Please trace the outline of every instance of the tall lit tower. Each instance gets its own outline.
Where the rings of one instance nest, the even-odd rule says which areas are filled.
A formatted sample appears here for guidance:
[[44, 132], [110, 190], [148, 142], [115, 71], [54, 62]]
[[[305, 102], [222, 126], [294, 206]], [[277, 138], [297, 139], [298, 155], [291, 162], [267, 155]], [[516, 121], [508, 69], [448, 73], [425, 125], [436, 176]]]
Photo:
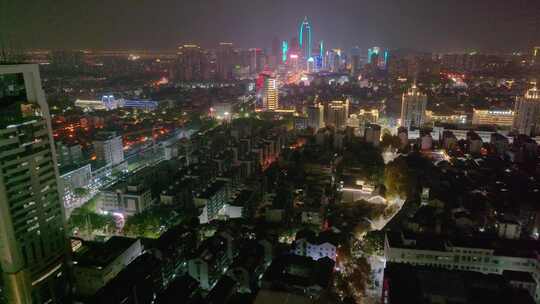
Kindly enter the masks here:
[[412, 127], [420, 128], [425, 122], [425, 115], [427, 103], [427, 95], [423, 94], [418, 88], [415, 83], [407, 92], [403, 94], [402, 99], [401, 122], [401, 126], [409, 129]]
[[264, 77], [263, 98], [263, 108], [266, 110], [277, 110], [279, 107], [279, 94], [278, 90], [277, 79], [268, 75]]
[[518, 99], [515, 104], [515, 110], [514, 129], [518, 131], [519, 133], [531, 136], [535, 136], [540, 134], [540, 90], [537, 89], [536, 82], [533, 87], [526, 92], [524, 96]]
[[306, 60], [310, 58], [312, 55], [312, 29], [311, 25], [308, 20], [307, 15], [301, 24], [299, 31], [299, 47], [304, 49], [304, 55]]
[[0, 271], [2, 275], [1, 289], [5, 290], [6, 303], [24, 304], [35, 303], [64, 303], [67, 289], [66, 271], [67, 245], [65, 234], [63, 209], [58, 184], [58, 172], [51, 130], [51, 123], [37, 65], [0, 65], [0, 246]]
[[287, 40], [283, 40], [282, 43], [282, 52], [281, 57], [282, 63], [285, 63], [287, 60], [289, 48], [289, 45]]
[[379, 57], [380, 49], [379, 47], [373, 47], [368, 49], [368, 62], [369, 64], [373, 63], [374, 59]]

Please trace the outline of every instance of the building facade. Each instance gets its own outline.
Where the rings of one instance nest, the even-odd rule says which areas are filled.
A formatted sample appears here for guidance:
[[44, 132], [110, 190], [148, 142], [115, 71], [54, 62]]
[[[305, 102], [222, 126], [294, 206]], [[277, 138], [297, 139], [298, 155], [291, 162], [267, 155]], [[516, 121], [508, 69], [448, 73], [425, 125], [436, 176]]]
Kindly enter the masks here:
[[540, 93], [535, 84], [535, 86], [527, 91], [525, 95], [517, 100], [515, 104], [515, 112], [514, 129], [520, 133], [518, 134], [524, 134], [530, 136], [534, 136], [540, 134]]
[[401, 122], [401, 126], [406, 127], [408, 130], [412, 127], [420, 128], [425, 123], [427, 100], [427, 95], [421, 93], [417, 86], [413, 85], [407, 92], [403, 94], [402, 99]]
[[278, 88], [277, 79], [272, 77], [265, 77], [264, 81], [263, 96], [263, 106], [264, 110], [277, 110], [279, 107], [279, 93]]
[[37, 65], [0, 65], [0, 101], [2, 105], [0, 119], [0, 198], [0, 266], [3, 286], [0, 290], [4, 290], [7, 303], [62, 303], [67, 294], [66, 275], [67, 246], [63, 216], [64, 211], [61, 201], [58, 183], [58, 172], [51, 130], [51, 123]]
[[473, 113], [472, 124], [475, 125], [494, 125], [504, 127], [512, 127], [514, 120], [515, 113], [511, 110], [484, 110], [474, 109]]
[[99, 138], [93, 143], [97, 160], [105, 162], [108, 166], [109, 164], [114, 165], [118, 164], [124, 161], [124, 156], [122, 136], [118, 136], [113, 132], [101, 134]]
[[307, 108], [308, 124], [307, 122], [308, 127], [313, 129], [315, 132], [324, 127], [324, 107], [320, 104], [314, 104], [316, 105], [311, 105], [307, 107]]

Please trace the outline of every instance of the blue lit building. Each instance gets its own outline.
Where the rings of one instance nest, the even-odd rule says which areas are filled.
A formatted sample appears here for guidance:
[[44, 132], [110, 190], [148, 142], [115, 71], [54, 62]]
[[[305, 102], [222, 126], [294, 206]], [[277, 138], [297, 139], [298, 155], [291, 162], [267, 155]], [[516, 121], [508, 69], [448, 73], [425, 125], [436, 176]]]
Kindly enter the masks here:
[[384, 51], [379, 47], [374, 47], [369, 49], [368, 50], [368, 63], [377, 65], [378, 67], [382, 69], [386, 69], [388, 62], [389, 56], [389, 52], [386, 48]]
[[374, 60], [376, 56], [378, 58], [380, 52], [380, 48], [378, 47], [373, 47], [368, 49], [368, 63], [371, 64]]
[[312, 57], [312, 30], [311, 25], [308, 20], [306, 16], [304, 20], [301, 24], [299, 31], [299, 45], [302, 50], [303, 47], [304, 51], [304, 55], [306, 60]]
[[285, 40], [283, 41], [282, 42], [282, 63], [285, 63], [288, 57], [288, 53], [289, 47], [288, 42], [289, 41]]
[[145, 100], [124, 100], [122, 103], [122, 107], [125, 108], [137, 109], [147, 111], [153, 111], [157, 109], [158, 107], [158, 103], [157, 101]]

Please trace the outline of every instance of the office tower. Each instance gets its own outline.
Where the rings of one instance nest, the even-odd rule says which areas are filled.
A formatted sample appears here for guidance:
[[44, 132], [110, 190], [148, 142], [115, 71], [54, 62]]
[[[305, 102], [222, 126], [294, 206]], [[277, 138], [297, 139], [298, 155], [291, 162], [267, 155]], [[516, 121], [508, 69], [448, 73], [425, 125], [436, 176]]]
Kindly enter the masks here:
[[281, 63], [286, 63], [288, 56], [289, 46], [287, 41], [285, 40], [283, 41], [282, 42], [281, 59]]
[[315, 69], [316, 67], [315, 59], [312, 57], [311, 57], [307, 60], [306, 65], [306, 69], [308, 73], [312, 73], [316, 71]]
[[378, 47], [373, 47], [368, 49], [368, 62], [369, 64], [376, 63], [378, 59], [380, 51], [380, 48]]
[[518, 99], [515, 104], [515, 112], [514, 129], [518, 131], [520, 135], [523, 134], [531, 136], [535, 136], [540, 134], [540, 92], [535, 83], [534, 86], [526, 92], [524, 96]]
[[276, 57], [280, 57], [280, 40], [276, 37], [275, 36], [272, 40], [272, 44], [271, 55]]
[[420, 128], [425, 122], [427, 99], [427, 95], [421, 93], [415, 83], [407, 92], [403, 94], [402, 99], [401, 122], [401, 126], [406, 127], [408, 130], [412, 127]]
[[289, 46], [290, 46], [290, 51], [294, 53], [298, 53], [300, 49], [298, 37], [294, 37], [292, 38], [291, 38]]
[[193, 44], [186, 44], [178, 48], [178, 57], [176, 62], [174, 78], [179, 81], [194, 81], [209, 80], [209, 62], [207, 54], [202, 50], [200, 46]]
[[308, 59], [312, 57], [312, 29], [310, 24], [306, 16], [302, 23], [301, 23], [299, 31], [299, 45], [300, 49], [303, 49], [304, 53], [304, 59]]
[[390, 55], [389, 49], [388, 51], [387, 48], [384, 52], [382, 64], [380, 66], [385, 69], [388, 67], [388, 63]]
[[358, 73], [360, 69], [360, 55], [361, 51], [359, 47], [353, 47], [351, 51], [351, 76], [355, 76], [359, 74]]
[[263, 108], [266, 110], [277, 110], [279, 107], [279, 94], [278, 89], [277, 82], [276, 78], [269, 76], [264, 77], [263, 98]]
[[324, 108], [322, 104], [318, 103], [317, 104], [311, 105], [307, 107], [306, 112], [307, 110], [308, 121], [307, 123], [308, 127], [312, 128], [316, 132], [320, 129], [324, 127]]
[[0, 144], [1, 148], [0, 159], [0, 268], [2, 274], [0, 293], [4, 290], [5, 303], [15, 304], [44, 303], [63, 303], [68, 292], [66, 276], [67, 244], [65, 236], [63, 207], [59, 193], [57, 164], [51, 131], [51, 123], [49, 113], [41, 83], [38, 65], [0, 65]]
[[116, 165], [124, 161], [124, 157], [122, 136], [117, 136], [115, 132], [101, 132], [93, 143], [97, 161], [102, 161], [106, 164]]
[[326, 53], [326, 58], [324, 62], [325, 69], [332, 72], [337, 72], [340, 70], [341, 54], [341, 50], [339, 49], [331, 49], [333, 50], [328, 50]]
[[348, 100], [344, 101], [332, 101], [327, 103], [324, 111], [325, 117], [325, 122], [326, 126], [333, 126], [337, 129], [341, 129], [346, 127], [348, 116], [349, 108], [349, 104]]
[[234, 53], [233, 44], [228, 42], [220, 42], [217, 52], [217, 78], [220, 80], [230, 80], [232, 79], [234, 59]]
[[256, 48], [253, 48], [249, 49], [249, 60], [250, 74], [254, 74], [258, 72], [262, 71], [264, 65], [263, 60], [263, 54], [262, 49]]

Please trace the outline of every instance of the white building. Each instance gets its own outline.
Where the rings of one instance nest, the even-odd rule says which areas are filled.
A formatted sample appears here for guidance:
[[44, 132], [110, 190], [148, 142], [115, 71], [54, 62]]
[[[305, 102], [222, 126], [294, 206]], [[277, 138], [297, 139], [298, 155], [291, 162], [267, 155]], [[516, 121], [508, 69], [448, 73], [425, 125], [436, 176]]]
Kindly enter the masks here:
[[314, 260], [318, 260], [326, 257], [336, 261], [338, 244], [337, 237], [333, 233], [329, 232], [321, 232], [318, 236], [314, 237], [310, 237], [300, 238], [295, 241], [293, 247], [293, 253], [297, 255], [302, 256], [310, 257]]
[[122, 136], [117, 136], [115, 132], [105, 132], [100, 134], [98, 138], [93, 143], [97, 160], [103, 161], [107, 164], [115, 165], [120, 163], [124, 161], [124, 154]]
[[129, 216], [140, 213], [151, 207], [154, 203], [150, 189], [145, 188], [143, 185], [126, 185], [128, 186], [117, 188], [113, 186], [110, 188], [102, 191], [103, 198], [101, 209], [104, 211], [114, 213], [120, 213]]

